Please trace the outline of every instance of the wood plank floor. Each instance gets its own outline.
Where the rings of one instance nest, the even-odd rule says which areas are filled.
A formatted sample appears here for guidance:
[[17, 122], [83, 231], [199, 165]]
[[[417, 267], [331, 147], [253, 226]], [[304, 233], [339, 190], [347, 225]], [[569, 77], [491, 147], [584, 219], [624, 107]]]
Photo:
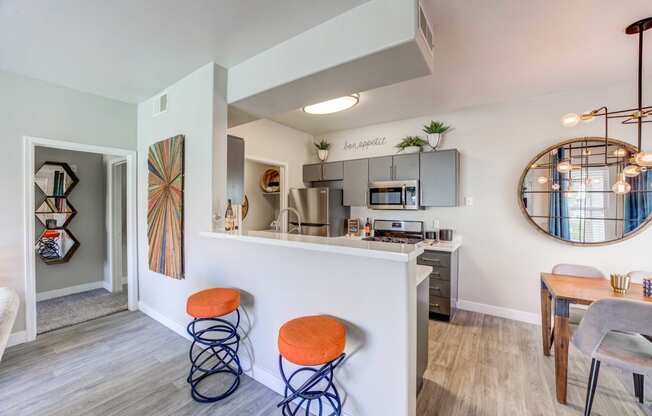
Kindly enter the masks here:
[[[275, 405], [280, 396], [245, 376], [237, 394], [218, 404], [207, 405], [195, 403], [190, 397], [186, 383], [188, 341], [139, 312], [124, 312], [43, 335], [35, 342], [10, 348], [0, 364], [0, 415], [122, 416], [167, 415], [257, 416], [280, 415]], [[557, 405], [554, 399], [553, 359], [540, 354], [539, 327], [468, 312], [460, 312], [452, 324], [431, 321], [430, 326], [430, 362], [423, 390], [418, 401], [418, 416], [567, 415], [581, 415], [588, 369], [586, 360], [572, 352], [569, 389], [570, 405]], [[645, 415], [635, 402], [630, 381], [626, 388], [613, 373], [604, 368], [601, 376], [593, 414], [597, 416], [612, 415]], [[648, 382], [648, 398], [652, 396]]]

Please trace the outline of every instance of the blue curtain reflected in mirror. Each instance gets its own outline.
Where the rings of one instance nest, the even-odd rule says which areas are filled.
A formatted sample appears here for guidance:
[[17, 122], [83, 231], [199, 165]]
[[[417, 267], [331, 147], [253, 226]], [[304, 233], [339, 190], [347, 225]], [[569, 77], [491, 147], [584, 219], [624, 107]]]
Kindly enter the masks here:
[[549, 234], [565, 240], [570, 240], [570, 229], [568, 207], [568, 202], [565, 193], [568, 189], [569, 182], [557, 170], [557, 166], [565, 157], [563, 148], [559, 148], [551, 158], [551, 170], [552, 182], [560, 185], [560, 190], [550, 193], [549, 204]]
[[652, 213], [652, 171], [647, 171], [634, 178], [629, 178], [628, 181], [632, 187], [632, 191], [626, 195], [624, 203], [624, 230], [625, 234], [632, 232], [645, 222]]

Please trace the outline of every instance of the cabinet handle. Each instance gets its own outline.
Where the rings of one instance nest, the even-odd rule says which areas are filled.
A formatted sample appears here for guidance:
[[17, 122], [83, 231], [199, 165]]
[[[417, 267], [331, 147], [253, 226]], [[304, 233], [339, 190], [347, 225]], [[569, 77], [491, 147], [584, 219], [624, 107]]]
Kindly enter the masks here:
[[437, 287], [433, 288], [434, 291], [441, 292], [441, 288], [440, 287]]
[[441, 273], [439, 272], [432, 272], [431, 274], [437, 277], [441, 277]]
[[433, 306], [438, 309], [440, 308], [440, 305], [438, 304], [434, 304]]

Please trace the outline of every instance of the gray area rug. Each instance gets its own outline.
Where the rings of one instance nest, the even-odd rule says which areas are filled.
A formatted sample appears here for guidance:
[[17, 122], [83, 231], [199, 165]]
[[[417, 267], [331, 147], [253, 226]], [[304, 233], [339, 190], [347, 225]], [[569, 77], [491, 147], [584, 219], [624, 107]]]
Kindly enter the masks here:
[[104, 289], [98, 289], [37, 302], [37, 332], [40, 334], [94, 319], [122, 311], [127, 309], [127, 286], [125, 285], [121, 293], [112, 293]]

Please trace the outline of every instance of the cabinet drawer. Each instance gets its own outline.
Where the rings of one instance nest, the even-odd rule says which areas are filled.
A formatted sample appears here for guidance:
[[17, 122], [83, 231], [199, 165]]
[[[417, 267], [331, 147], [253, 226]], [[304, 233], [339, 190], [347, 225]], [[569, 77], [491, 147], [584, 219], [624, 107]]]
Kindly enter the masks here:
[[446, 281], [450, 281], [450, 269], [446, 268], [433, 268], [433, 270], [429, 275], [431, 279], [437, 279]]
[[450, 282], [442, 280], [436, 279], [430, 279], [430, 297], [441, 297], [450, 298]]
[[419, 258], [420, 264], [428, 265], [433, 267], [446, 268], [450, 268], [450, 253], [446, 253], [431, 251], [426, 250]]
[[434, 296], [430, 296], [430, 312], [432, 312], [446, 315], [450, 315], [450, 299], [442, 297]]

